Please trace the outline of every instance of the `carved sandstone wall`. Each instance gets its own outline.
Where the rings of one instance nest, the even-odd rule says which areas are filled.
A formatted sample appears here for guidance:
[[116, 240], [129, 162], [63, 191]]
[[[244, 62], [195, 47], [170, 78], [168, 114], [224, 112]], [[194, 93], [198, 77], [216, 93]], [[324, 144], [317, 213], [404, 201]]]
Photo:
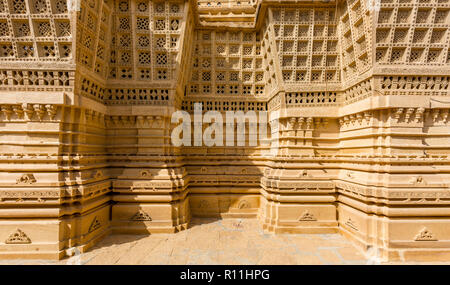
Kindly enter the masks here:
[[[375, 248], [384, 260], [450, 260], [450, 129], [448, 118], [450, 103], [450, 54], [449, 50], [450, 0], [382, 0], [379, 12], [362, 0], [320, 2], [286, 0], [216, 1], [81, 0], [79, 12], [67, 7], [67, 0], [0, 0], [0, 258], [60, 258], [73, 253], [74, 247], [86, 250], [102, 237], [111, 233], [143, 233], [176, 232], [186, 228], [192, 215], [206, 217], [257, 217], [268, 232], [321, 233], [340, 232], [365, 249]], [[269, 147], [270, 139], [255, 146], [213, 147], [174, 147], [170, 141], [172, 113], [177, 110], [193, 112], [195, 102], [203, 102], [203, 111], [281, 111], [280, 125], [267, 124], [273, 138], [278, 134], [280, 145], [278, 155], [269, 159], [261, 154]], [[254, 128], [247, 123], [246, 134]]]

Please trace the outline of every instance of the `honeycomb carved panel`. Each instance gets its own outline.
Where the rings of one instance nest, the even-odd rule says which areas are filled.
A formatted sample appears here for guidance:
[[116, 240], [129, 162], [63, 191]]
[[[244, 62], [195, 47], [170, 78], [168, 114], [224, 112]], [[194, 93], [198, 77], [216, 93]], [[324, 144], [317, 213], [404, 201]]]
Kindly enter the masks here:
[[218, 31], [198, 30], [195, 35], [194, 44], [194, 54], [189, 89], [189, 94], [201, 94], [206, 96], [211, 95], [222, 96], [261, 96], [264, 92], [264, 74], [263, 70], [260, 38], [258, 33], [252, 32]]
[[449, 6], [450, 2], [446, 0], [430, 0], [426, 1], [420, 0], [401, 1], [393, 0], [386, 0], [381, 2], [381, 6], [378, 16], [378, 20], [376, 26], [376, 37], [375, 41], [376, 47], [376, 62], [382, 64], [434, 66], [441, 66], [450, 63], [448, 54], [449, 46], [449, 37], [448, 32], [450, 25]]
[[340, 82], [340, 65], [338, 49], [338, 40], [336, 12], [334, 8], [300, 8], [302, 9], [281, 8], [281, 9], [271, 9], [273, 20], [269, 25], [273, 30], [282, 74], [281, 75], [283, 81], [288, 84], [297, 83], [323, 83], [325, 82], [336, 83]]
[[366, 1], [356, 0], [348, 0], [345, 4], [344, 8], [340, 17], [340, 21], [339, 30], [341, 47], [342, 69], [343, 75], [345, 80], [348, 80], [368, 70], [372, 65], [371, 52], [372, 30], [372, 26], [371, 22], [372, 14], [368, 8]]
[[108, 80], [122, 80], [167, 82], [173, 78], [173, 73], [176, 66], [176, 59], [180, 45], [180, 39], [182, 32], [182, 22], [186, 11], [184, 11], [184, 2], [168, 1], [120, 0], [115, 2], [112, 27], [111, 50], [109, 60]]

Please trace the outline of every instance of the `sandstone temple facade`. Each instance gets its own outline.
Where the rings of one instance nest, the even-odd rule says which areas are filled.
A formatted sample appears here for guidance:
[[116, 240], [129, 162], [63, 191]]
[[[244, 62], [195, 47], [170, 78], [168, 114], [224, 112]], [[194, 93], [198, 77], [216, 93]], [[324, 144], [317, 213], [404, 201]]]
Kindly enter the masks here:
[[[450, 260], [450, 0], [337, 0], [321, 1], [291, 0], [156, 1], [142, 0], [0, 0], [0, 258], [61, 258], [73, 254], [75, 247], [84, 252], [107, 234], [175, 233], [188, 227], [191, 216], [257, 218], [265, 231], [276, 233], [340, 233], [365, 250], [375, 250], [383, 260]], [[270, 159], [260, 154], [270, 146], [264, 141], [256, 146], [175, 146], [171, 143], [172, 113], [178, 109], [193, 113], [196, 102], [203, 103], [203, 111], [280, 111], [279, 127], [270, 131], [279, 137], [279, 153]]]

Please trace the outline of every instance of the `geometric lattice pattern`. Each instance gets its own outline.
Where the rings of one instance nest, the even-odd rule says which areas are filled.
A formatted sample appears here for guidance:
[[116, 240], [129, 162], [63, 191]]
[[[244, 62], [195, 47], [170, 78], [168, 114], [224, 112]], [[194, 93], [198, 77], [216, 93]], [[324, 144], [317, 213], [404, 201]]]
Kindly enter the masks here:
[[189, 94], [199, 94], [223, 96], [236, 96], [263, 95], [264, 85], [264, 75], [262, 67], [262, 61], [260, 41], [258, 33], [250, 32], [242, 32], [238, 31], [234, 32], [212, 32], [208, 30], [198, 30], [194, 41], [195, 45], [194, 50], [195, 57], [193, 58], [191, 80]]
[[376, 26], [376, 62], [382, 64], [388, 64], [429, 65], [440, 65], [448, 63], [448, 53], [450, 41], [449, 34], [450, 20], [449, 15], [450, 9], [448, 5], [450, 2], [446, 0], [413, 0], [400, 2], [391, 0], [392, 1], [382, 1], [377, 23]]
[[80, 10], [76, 27], [77, 37], [77, 61], [85, 68], [91, 72], [103, 78], [106, 76], [106, 70], [108, 62], [109, 40], [111, 20], [111, 6], [114, 1], [81, 1]]
[[164, 82], [172, 78], [172, 73], [175, 67], [175, 60], [179, 46], [180, 33], [184, 6], [182, 2], [157, 2], [139, 1], [117, 0], [113, 20], [113, 36], [111, 40], [110, 68], [108, 74], [108, 79], [115, 80], [139, 80]]
[[340, 29], [339, 33], [341, 41], [342, 68], [344, 79], [348, 80], [368, 70], [372, 64], [371, 54], [372, 30], [371, 25], [373, 13], [367, 8], [368, 1], [356, 0], [347, 0], [340, 18]]
[[[0, 257], [56, 259], [72, 254], [75, 246], [83, 252], [108, 233], [146, 234], [177, 232], [186, 229], [192, 216], [211, 217], [256, 218], [265, 231], [277, 233], [341, 233], [365, 249], [372, 248], [385, 260], [450, 259], [450, 158], [450, 53], [450, 0], [382, 0], [378, 8], [376, 0], [303, 1], [235, 0], [167, 0], [0, 0]], [[236, 128], [234, 139], [227, 137], [220, 145], [220, 136], [213, 135], [218, 145], [176, 145], [171, 134], [178, 124], [171, 117], [178, 109], [191, 118], [199, 101], [205, 111], [239, 111], [248, 112], [279, 111], [279, 117], [257, 127], [250, 121]], [[214, 118], [214, 124], [184, 121], [195, 130], [185, 138], [195, 143], [215, 126], [229, 132], [230, 123]], [[246, 139], [258, 133], [258, 143], [250, 145]], [[266, 155], [270, 142], [275, 144], [275, 154]]]
[[66, 0], [57, 0], [53, 1], [47, 0], [0, 0], [0, 61], [34, 61], [38, 60], [43, 61], [66, 61], [71, 59], [72, 55], [72, 29], [69, 17]]
[[337, 37], [336, 12], [335, 8], [327, 8], [291, 9], [272, 9], [273, 20], [272, 23], [274, 31], [277, 49], [281, 65], [283, 82], [287, 83], [318, 83], [329, 82], [331, 83], [340, 81], [338, 43]]

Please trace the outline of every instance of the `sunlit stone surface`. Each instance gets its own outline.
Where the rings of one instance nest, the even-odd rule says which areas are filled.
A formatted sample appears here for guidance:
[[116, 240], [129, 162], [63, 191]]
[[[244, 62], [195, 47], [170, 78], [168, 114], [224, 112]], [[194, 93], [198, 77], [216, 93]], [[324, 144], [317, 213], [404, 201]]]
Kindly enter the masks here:
[[[268, 248], [243, 253], [242, 259], [227, 260], [209, 255], [211, 263], [298, 263], [335, 263], [360, 262], [364, 258], [343, 256], [354, 253], [340, 235], [364, 252], [384, 262], [450, 261], [450, 140], [449, 113], [450, 103], [449, 0], [382, 0], [380, 6], [369, 6], [366, 0], [313, 1], [290, 0], [212, 1], [82, 0], [67, 8], [66, 0], [0, 0], [0, 259], [59, 259], [86, 251], [106, 237], [103, 243], [115, 240], [114, 234], [127, 234], [127, 239], [144, 234], [173, 233], [173, 242], [191, 235], [184, 233], [192, 217], [223, 218], [216, 226], [227, 225], [227, 218], [251, 218], [252, 233], [276, 233], [273, 238], [254, 237]], [[270, 140], [260, 140], [256, 146], [173, 146], [170, 133], [178, 125], [171, 122], [172, 113], [178, 110], [194, 113], [194, 103], [203, 103], [203, 111], [280, 111], [279, 128], [272, 122], [267, 124], [272, 140], [278, 136], [279, 148], [276, 156], [263, 156], [270, 146]], [[277, 261], [270, 252], [272, 244], [292, 237], [303, 234], [318, 248], [327, 247], [327, 237], [346, 244], [323, 253], [318, 249], [303, 259], [289, 254]], [[122, 247], [111, 247], [106, 263], [120, 261], [130, 242]], [[229, 231], [218, 243], [205, 239], [203, 246], [224, 247], [240, 231]], [[202, 263], [208, 260], [188, 260], [182, 247], [172, 246], [180, 263]], [[150, 235], [148, 247], [164, 237]], [[247, 134], [255, 127], [247, 122], [244, 130]], [[165, 263], [156, 256], [147, 263]], [[220, 248], [211, 248], [209, 252], [217, 255]]]

